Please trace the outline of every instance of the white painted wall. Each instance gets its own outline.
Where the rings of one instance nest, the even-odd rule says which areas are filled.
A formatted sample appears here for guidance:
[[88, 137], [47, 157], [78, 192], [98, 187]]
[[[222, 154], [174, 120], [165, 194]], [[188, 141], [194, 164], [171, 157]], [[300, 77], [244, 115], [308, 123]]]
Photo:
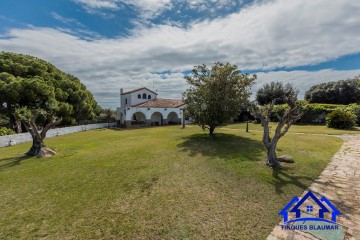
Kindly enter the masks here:
[[116, 112], [116, 120], [118, 121], [120, 120], [123, 124], [123, 122], [125, 119], [125, 114], [124, 109], [126, 112], [126, 108], [122, 107], [117, 107]]
[[[138, 91], [131, 93], [131, 106], [139, 104], [155, 99], [157, 95], [145, 89]], [[145, 92], [146, 96], [146, 99], [143, 99], [142, 97]], [[141, 94], [141, 99], [138, 98], [138, 94]], [[151, 99], [148, 99], [148, 95], [152, 96], [151, 97]]]
[[[151, 97], [150, 101], [157, 98], [157, 95], [146, 89], [142, 89], [144, 90], [141, 90], [127, 94], [121, 95], [121, 104], [123, 104], [119, 107], [127, 107], [135, 105], [149, 101], [148, 96], [149, 94]], [[143, 99], [142, 96], [145, 92], [146, 96], [146, 99]], [[138, 98], [138, 94], [141, 94], [141, 99]], [[125, 104], [125, 99], [127, 99], [127, 104]]]
[[[102, 128], [107, 128], [109, 124], [105, 123], [98, 123], [100, 124], [95, 124], [83, 125], [68, 127], [61, 128], [51, 129], [47, 132], [47, 138], [52, 137], [83, 131]], [[22, 134], [17, 134], [2, 136], [0, 136], [0, 147], [3, 147], [15, 145], [20, 143], [31, 142], [32, 140], [30, 133], [20, 133]], [[116, 126], [116, 123], [110, 123], [110, 127], [112, 127]]]
[[135, 108], [127, 108], [126, 111], [126, 115], [125, 120], [131, 120], [131, 116], [135, 113], [137, 112], [141, 112], [145, 114], [146, 118], [147, 119], [151, 119], [152, 114], [156, 112], [162, 113], [163, 119], [167, 119], [168, 114], [171, 112], [175, 112], [178, 114], [179, 118], [182, 118], [182, 112], [181, 108], [149, 108], [151, 109], [145, 108], [139, 108], [133, 107]]
[[[178, 118], [182, 119], [182, 115], [183, 113], [182, 108], [183, 106], [179, 108], [140, 108], [132, 107], [126, 108], [126, 115], [123, 119], [123, 123], [122, 121], [123, 124], [125, 120], [127, 121], [131, 120], [132, 115], [137, 112], [141, 112], [145, 114], [147, 120], [151, 119], [152, 114], [156, 112], [162, 113], [163, 119], [167, 119], [168, 115], [170, 112], [174, 112], [177, 113], [178, 117]], [[117, 115], [119, 115], [119, 113], [122, 109], [123, 108], [118, 108]]]
[[[121, 95], [121, 101], [122, 107], [124, 107], [131, 106], [132, 105], [131, 100], [131, 94], [124, 94], [126, 95]], [[127, 100], [127, 105], [126, 102], [126, 98]]]

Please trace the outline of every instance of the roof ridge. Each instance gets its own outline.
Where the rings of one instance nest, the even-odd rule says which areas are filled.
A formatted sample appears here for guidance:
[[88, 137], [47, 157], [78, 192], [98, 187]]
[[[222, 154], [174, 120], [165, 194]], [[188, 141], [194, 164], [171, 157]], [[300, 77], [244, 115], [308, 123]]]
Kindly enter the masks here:
[[122, 95], [123, 95], [135, 92], [141, 90], [145, 89], [157, 95], [159, 94], [155, 92], [146, 87], [141, 87], [143, 88], [140, 88], [128, 91], [121, 94]]
[[183, 101], [182, 99], [174, 98], [155, 98], [158, 99], [170, 100], [174, 100]]
[[164, 108], [177, 108], [184, 105], [186, 104], [182, 101], [184, 100], [176, 99], [169, 99], [157, 98], [145, 102], [134, 105], [131, 107], [145, 107]]

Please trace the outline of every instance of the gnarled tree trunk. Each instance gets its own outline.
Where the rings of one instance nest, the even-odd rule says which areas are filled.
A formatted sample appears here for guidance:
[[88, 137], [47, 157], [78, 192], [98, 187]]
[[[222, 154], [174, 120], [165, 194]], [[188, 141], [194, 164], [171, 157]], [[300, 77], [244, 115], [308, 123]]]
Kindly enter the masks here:
[[261, 120], [262, 125], [264, 129], [263, 140], [264, 145], [267, 151], [266, 165], [267, 165], [273, 168], [281, 168], [281, 164], [280, 163], [277, 159], [276, 150], [277, 143], [280, 137], [275, 134], [274, 138], [270, 138], [270, 133], [269, 124], [270, 120], [268, 116], [258, 116]]
[[214, 136], [214, 133], [215, 127], [210, 126], [209, 129], [209, 134], [210, 136]]
[[44, 138], [45, 140], [47, 131], [60, 122], [61, 120], [62, 119], [58, 120], [53, 116], [50, 117], [49, 122], [40, 132], [37, 127], [35, 123], [38, 114], [35, 114], [33, 118], [29, 120], [23, 121], [23, 123], [25, 126], [27, 130], [31, 135], [33, 139], [33, 143], [32, 146], [27, 153], [25, 153], [26, 156], [30, 156], [45, 157], [54, 156], [56, 153], [52, 150], [51, 149], [46, 147], [44, 143]]
[[295, 99], [287, 99], [287, 102], [290, 108], [280, 120], [275, 130], [275, 133], [272, 139], [270, 136], [270, 131], [269, 127], [270, 119], [270, 115], [275, 101], [272, 102], [267, 110], [264, 115], [260, 113], [257, 114], [261, 121], [264, 130], [263, 137], [263, 142], [267, 151], [267, 155], [266, 162], [267, 165], [273, 168], [280, 168], [282, 167], [277, 157], [276, 152], [276, 147], [278, 142], [280, 138], [286, 134], [292, 124], [299, 119], [304, 113], [299, 112], [298, 108], [295, 103]]
[[28, 152], [27, 151], [26, 155], [31, 156], [37, 156], [40, 152], [43, 147], [45, 147], [44, 142], [43, 144], [43, 139], [39, 139], [39, 138], [35, 136], [31, 136], [33, 137], [33, 142], [32, 146]]
[[276, 149], [277, 142], [275, 142], [273, 141], [267, 149], [267, 154], [266, 165], [267, 165], [273, 168], [277, 168], [281, 167], [281, 165], [279, 161], [277, 160]]

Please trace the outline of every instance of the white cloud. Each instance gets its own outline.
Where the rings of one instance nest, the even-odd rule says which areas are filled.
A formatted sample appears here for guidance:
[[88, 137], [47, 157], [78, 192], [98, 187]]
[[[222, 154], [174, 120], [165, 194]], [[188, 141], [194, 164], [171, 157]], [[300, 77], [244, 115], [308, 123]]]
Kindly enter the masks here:
[[80, 5], [85, 9], [87, 13], [92, 14], [96, 14], [104, 18], [105, 19], [110, 19], [114, 17], [114, 12], [122, 8], [121, 7], [118, 3], [118, 0], [71, 0], [74, 2]]
[[51, 16], [56, 20], [68, 26], [67, 28], [63, 28], [57, 27], [56, 29], [64, 33], [68, 33], [68, 34], [81, 37], [82, 39], [91, 40], [98, 39], [102, 38], [102, 36], [96, 32], [89, 30], [86, 26], [76, 19], [74, 18], [67, 18], [55, 12], [51, 12]]
[[107, 16], [109, 15], [101, 11], [104, 10], [116, 10], [121, 9], [123, 5], [126, 5], [134, 8], [138, 13], [141, 20], [146, 20], [155, 18], [161, 15], [164, 11], [173, 9], [175, 7], [179, 7], [184, 5], [186, 8], [200, 12], [206, 11], [211, 13], [215, 13], [218, 10], [224, 9], [229, 10], [235, 7], [243, 4], [243, 0], [72, 0], [81, 5], [90, 13], [104, 14], [102, 15]]
[[56, 20], [65, 24], [70, 25], [74, 25], [80, 27], [84, 27], [82, 28], [86, 27], [80, 22], [77, 19], [73, 18], [68, 18], [64, 17], [59, 14], [55, 12], [51, 12], [51, 16]]
[[[171, 0], [72, 0], [75, 2], [80, 4], [90, 13], [105, 13], [99, 11], [104, 10], [116, 10], [120, 9], [124, 4], [133, 7], [139, 14], [142, 19], [148, 19], [155, 18], [165, 10], [167, 9], [171, 9], [172, 5]], [[107, 14], [104, 15], [107, 16]]]
[[172, 4], [171, 0], [119, 0], [123, 3], [134, 7], [140, 12], [141, 17], [145, 19], [149, 19], [154, 18], [160, 15], [163, 11], [171, 9], [173, 5]]
[[243, 2], [244, 1], [226, 0], [185, 0], [189, 6], [190, 9], [196, 10], [200, 12], [206, 11], [215, 12], [216, 10], [223, 9], [227, 9], [227, 10], [231, 9], [239, 4], [241, 5]]
[[[97, 97], [107, 91], [112, 97], [117, 93], [120, 86], [131, 88], [145, 85], [151, 87], [153, 78], [157, 78], [158, 91], [166, 93], [170, 96], [180, 94], [185, 85], [180, 72], [191, 69], [193, 65], [204, 63], [210, 64], [214, 61], [227, 61], [238, 65], [240, 69], [252, 70], [315, 64], [346, 55], [360, 52], [360, 34], [358, 26], [360, 25], [360, 2], [349, 0], [318, 0], [314, 1], [302, 0], [295, 1], [277, 0], [253, 6], [223, 18], [219, 18], [190, 24], [186, 29], [172, 25], [159, 25], [148, 28], [140, 27], [133, 29], [129, 36], [109, 39], [105, 38], [84, 39], [59, 30], [47, 28], [13, 29], [6, 33], [6, 39], [0, 39], [0, 49], [34, 55], [49, 61], [64, 70], [81, 78], [94, 93]], [[300, 74], [295, 74], [305, 85], [309, 82], [314, 83], [313, 79], [300, 78]], [[177, 74], [159, 75], [150, 73], [166, 71]], [[336, 75], [340, 80], [345, 77]], [[99, 102], [104, 101], [98, 97]]]
[[72, 0], [75, 2], [81, 4], [88, 9], [118, 9], [117, 1], [115, 0]]

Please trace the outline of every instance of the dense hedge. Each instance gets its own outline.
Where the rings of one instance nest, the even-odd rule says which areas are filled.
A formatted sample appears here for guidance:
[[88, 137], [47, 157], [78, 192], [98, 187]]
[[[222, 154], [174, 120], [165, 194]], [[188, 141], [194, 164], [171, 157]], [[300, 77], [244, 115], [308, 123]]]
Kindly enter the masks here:
[[356, 115], [352, 114], [352, 113], [340, 110], [335, 110], [327, 115], [326, 119], [326, 123], [327, 127], [333, 128], [344, 129], [350, 129], [354, 127], [356, 122]]
[[335, 110], [344, 108], [345, 105], [329, 104], [325, 104], [309, 103], [305, 101], [299, 101], [299, 104], [301, 108], [304, 112], [304, 114], [301, 119], [300, 122], [305, 123], [320, 123], [325, 124], [325, 119], [326, 115], [334, 111]]
[[352, 104], [348, 105], [344, 107], [344, 111], [349, 112], [355, 115], [356, 117], [356, 123], [359, 127], [360, 125], [360, 105], [358, 104]]
[[0, 127], [0, 136], [15, 134], [15, 133], [12, 129], [4, 127]]
[[[325, 104], [309, 103], [305, 101], [297, 101], [299, 107], [304, 111], [304, 115], [302, 117], [298, 122], [305, 123], [317, 123], [326, 124], [326, 116], [330, 113], [334, 111], [338, 110], [351, 113], [356, 116], [356, 124], [360, 126], [360, 105], [356, 104], [343, 105], [333, 104]], [[272, 112], [270, 116], [271, 121], [277, 122], [280, 117], [284, 115], [285, 111], [289, 107], [284, 104], [279, 105], [275, 105]]]
[[271, 121], [276, 122], [278, 122], [283, 115], [284, 117], [285, 112], [289, 109], [289, 106], [286, 104], [281, 104], [279, 105], [275, 105], [273, 108], [271, 114], [270, 112], [270, 117]]

